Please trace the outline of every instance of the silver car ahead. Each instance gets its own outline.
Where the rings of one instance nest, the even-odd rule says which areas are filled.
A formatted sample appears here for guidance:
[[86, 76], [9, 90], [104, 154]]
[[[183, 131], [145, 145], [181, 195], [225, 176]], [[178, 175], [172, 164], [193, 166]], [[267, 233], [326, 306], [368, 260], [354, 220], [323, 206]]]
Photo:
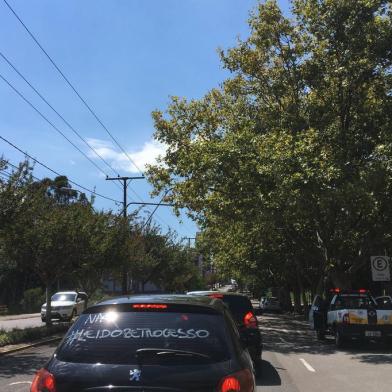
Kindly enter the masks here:
[[279, 300], [275, 297], [262, 297], [260, 301], [259, 307], [261, 311], [266, 312], [276, 312], [281, 313], [282, 311], [281, 305]]

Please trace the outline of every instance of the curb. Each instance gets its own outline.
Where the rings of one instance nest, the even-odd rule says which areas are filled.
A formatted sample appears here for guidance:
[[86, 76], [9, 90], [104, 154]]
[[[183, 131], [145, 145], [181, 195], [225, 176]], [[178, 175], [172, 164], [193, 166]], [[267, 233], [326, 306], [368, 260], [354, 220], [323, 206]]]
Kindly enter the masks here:
[[[0, 357], [9, 354], [20, 351], [37, 346], [38, 346], [53, 342], [60, 340], [64, 337], [62, 336], [56, 336], [51, 338], [45, 339], [35, 342], [19, 345], [16, 347], [11, 348], [3, 350], [0, 347]], [[8, 346], [3, 346], [6, 347]]]
[[0, 322], [6, 321], [19, 320], [25, 319], [36, 318], [40, 317], [40, 313], [35, 313], [37, 314], [19, 315], [1, 316], [0, 317]]

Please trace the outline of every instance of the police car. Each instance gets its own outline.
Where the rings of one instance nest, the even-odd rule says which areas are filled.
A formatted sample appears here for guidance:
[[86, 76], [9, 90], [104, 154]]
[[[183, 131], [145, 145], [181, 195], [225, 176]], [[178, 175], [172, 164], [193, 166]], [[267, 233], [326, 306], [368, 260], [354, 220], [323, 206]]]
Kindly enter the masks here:
[[337, 347], [342, 347], [348, 340], [380, 340], [382, 339], [388, 343], [392, 343], [392, 310], [379, 308], [377, 303], [371, 295], [369, 291], [363, 289], [356, 291], [345, 291], [338, 289], [331, 289], [332, 298], [330, 302], [325, 301], [321, 296], [316, 296], [310, 309], [309, 318], [311, 328], [315, 330], [319, 339], [324, 339], [325, 335], [330, 334], [334, 336]]

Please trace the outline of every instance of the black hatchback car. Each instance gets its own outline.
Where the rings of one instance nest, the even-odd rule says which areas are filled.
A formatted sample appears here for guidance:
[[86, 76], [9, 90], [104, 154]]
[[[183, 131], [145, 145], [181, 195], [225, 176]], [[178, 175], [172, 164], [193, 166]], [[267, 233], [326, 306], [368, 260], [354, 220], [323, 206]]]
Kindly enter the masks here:
[[202, 295], [214, 298], [221, 299], [228, 307], [234, 319], [241, 334], [247, 341], [248, 349], [256, 368], [259, 370], [261, 365], [262, 345], [262, 338], [257, 319], [250, 299], [245, 295], [238, 293], [230, 292], [208, 291], [195, 291], [186, 293], [189, 295], [196, 296]]
[[250, 356], [230, 314], [221, 301], [207, 297], [175, 296], [138, 296], [118, 298], [100, 303], [88, 309], [81, 315], [70, 329], [47, 364], [37, 372], [31, 387], [31, 392], [149, 392], [155, 391], [180, 392], [253, 392], [255, 388], [254, 370]]

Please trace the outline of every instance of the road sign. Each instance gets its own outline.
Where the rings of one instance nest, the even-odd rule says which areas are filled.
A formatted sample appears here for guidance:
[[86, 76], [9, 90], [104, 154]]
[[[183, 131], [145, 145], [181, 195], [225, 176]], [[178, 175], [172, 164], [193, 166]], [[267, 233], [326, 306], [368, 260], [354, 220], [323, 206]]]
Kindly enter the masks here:
[[386, 256], [371, 256], [372, 279], [374, 281], [390, 281], [390, 269], [389, 267], [390, 257]]

